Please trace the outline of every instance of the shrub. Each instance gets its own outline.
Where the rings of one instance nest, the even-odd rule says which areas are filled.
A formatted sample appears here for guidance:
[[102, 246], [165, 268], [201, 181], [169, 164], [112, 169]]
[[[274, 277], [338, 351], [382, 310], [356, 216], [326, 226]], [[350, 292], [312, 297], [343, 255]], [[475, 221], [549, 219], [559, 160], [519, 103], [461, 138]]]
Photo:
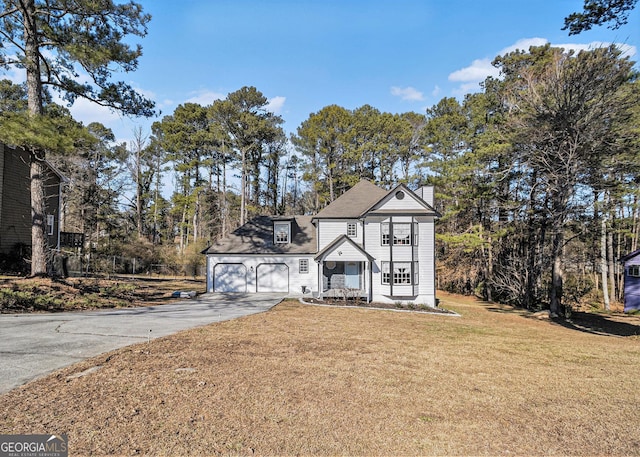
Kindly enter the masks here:
[[31, 291], [15, 290], [5, 288], [0, 290], [0, 303], [2, 304], [2, 308], [11, 309], [23, 309], [46, 310], [59, 310], [64, 309], [65, 301], [52, 296], [48, 294], [37, 294]]

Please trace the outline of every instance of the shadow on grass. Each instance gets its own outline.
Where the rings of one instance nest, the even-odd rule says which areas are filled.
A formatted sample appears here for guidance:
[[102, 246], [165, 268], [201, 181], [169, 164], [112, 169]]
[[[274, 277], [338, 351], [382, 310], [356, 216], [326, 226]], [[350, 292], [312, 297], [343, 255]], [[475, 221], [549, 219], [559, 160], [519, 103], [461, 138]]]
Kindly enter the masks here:
[[[640, 336], [640, 317], [617, 314], [609, 314], [578, 312], [573, 311], [570, 318], [559, 317], [548, 319], [552, 323], [568, 329], [594, 334], [606, 336], [617, 336], [621, 337]], [[502, 305], [495, 303], [479, 302], [486, 310], [496, 313], [520, 315], [525, 318], [532, 319], [539, 319], [544, 315], [546, 319], [546, 312], [536, 313], [506, 305]]]
[[569, 329], [595, 334], [609, 336], [618, 336], [623, 337], [636, 336], [640, 336], [640, 320], [635, 317], [579, 312], [573, 312], [569, 319], [556, 318], [552, 319], [554, 323]]

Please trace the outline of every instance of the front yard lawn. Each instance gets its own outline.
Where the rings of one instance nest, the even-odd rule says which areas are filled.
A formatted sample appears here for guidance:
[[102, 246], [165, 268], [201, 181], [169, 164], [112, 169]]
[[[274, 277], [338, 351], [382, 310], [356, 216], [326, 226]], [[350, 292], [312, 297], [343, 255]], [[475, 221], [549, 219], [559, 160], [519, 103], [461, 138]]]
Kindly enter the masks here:
[[633, 316], [615, 317], [597, 316], [604, 324], [595, 329], [585, 320], [578, 325], [535, 318], [527, 313], [441, 293], [441, 305], [462, 314], [461, 318], [424, 314], [308, 306], [289, 300], [266, 313], [203, 327], [109, 353], [78, 364], [0, 396], [0, 433], [68, 433], [70, 455], [479, 455], [640, 455], [640, 391], [638, 384], [640, 353], [640, 318]]

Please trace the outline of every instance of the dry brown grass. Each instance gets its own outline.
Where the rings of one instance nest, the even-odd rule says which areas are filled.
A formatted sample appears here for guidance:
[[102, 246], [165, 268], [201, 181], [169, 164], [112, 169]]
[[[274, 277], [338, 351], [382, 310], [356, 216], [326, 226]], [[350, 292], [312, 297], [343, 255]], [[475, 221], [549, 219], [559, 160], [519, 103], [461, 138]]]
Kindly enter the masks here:
[[[461, 313], [461, 318], [413, 313], [307, 306], [286, 301], [269, 312], [200, 328], [120, 350], [70, 367], [0, 397], [0, 433], [68, 433], [72, 455], [450, 455], [640, 455], [640, 392], [638, 388], [640, 337], [611, 335], [640, 333], [638, 317], [617, 317], [606, 329], [608, 336], [593, 334], [587, 321], [573, 328], [511, 310], [482, 304], [441, 293], [442, 305]], [[79, 377], [69, 377], [95, 366], [101, 368]]]

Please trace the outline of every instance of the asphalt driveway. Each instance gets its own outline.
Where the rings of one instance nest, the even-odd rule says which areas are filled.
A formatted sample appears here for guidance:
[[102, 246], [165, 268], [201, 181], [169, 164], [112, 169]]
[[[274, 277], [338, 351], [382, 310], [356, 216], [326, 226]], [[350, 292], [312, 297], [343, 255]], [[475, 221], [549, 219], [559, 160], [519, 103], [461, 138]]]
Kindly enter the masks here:
[[58, 369], [114, 349], [171, 334], [183, 330], [265, 311], [276, 305], [284, 298], [284, 294], [203, 294], [195, 299], [159, 306], [85, 312], [35, 314], [0, 314], [0, 394]]

